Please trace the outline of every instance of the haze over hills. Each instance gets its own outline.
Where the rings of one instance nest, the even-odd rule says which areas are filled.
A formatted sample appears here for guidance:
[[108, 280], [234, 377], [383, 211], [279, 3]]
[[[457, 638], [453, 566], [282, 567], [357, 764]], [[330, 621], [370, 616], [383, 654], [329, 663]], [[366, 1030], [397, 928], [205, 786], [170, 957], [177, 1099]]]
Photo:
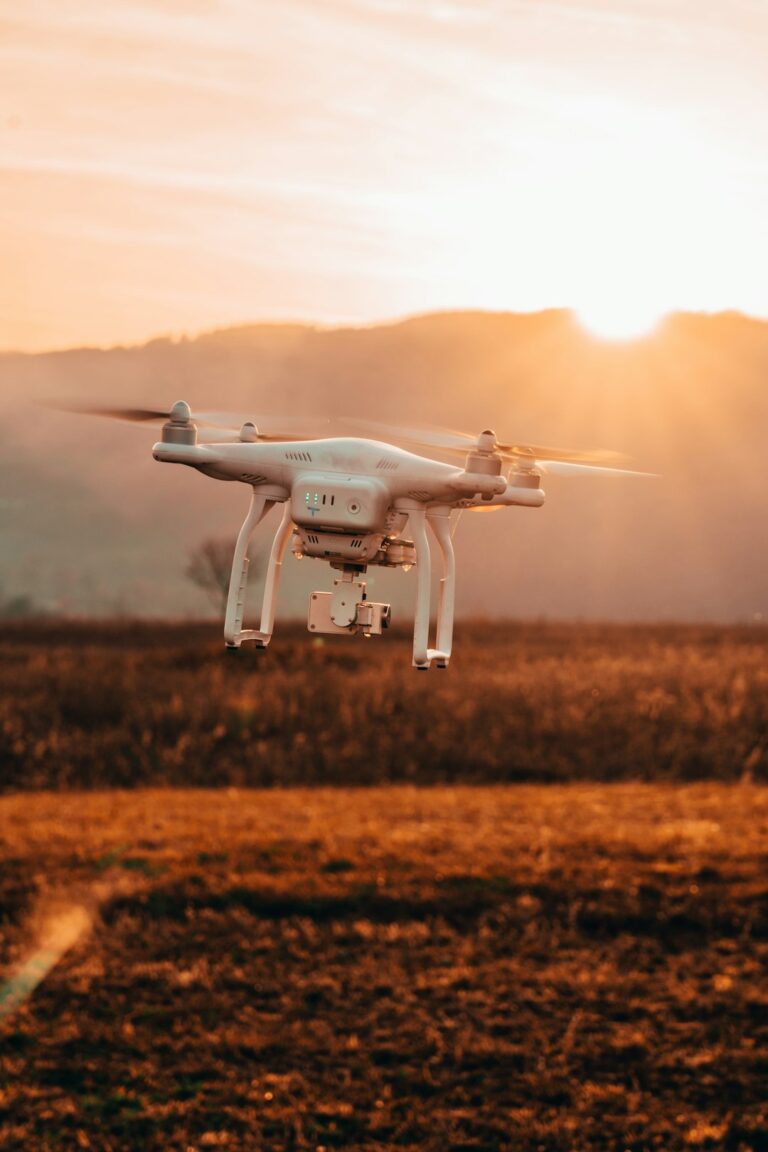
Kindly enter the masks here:
[[[534, 314], [440, 313], [368, 328], [318, 329], [310, 326], [258, 324], [208, 333], [193, 339], [157, 339], [139, 347], [0, 355], [0, 597], [26, 594], [41, 606], [81, 612], [208, 613], [205, 599], [184, 578], [188, 550], [208, 535], [235, 535], [248, 504], [246, 487], [213, 482], [185, 469], [161, 467], [150, 458], [156, 430], [50, 411], [35, 404], [40, 399], [168, 406], [181, 396], [200, 408], [231, 408], [259, 419], [272, 413], [306, 417], [311, 432], [345, 432], [337, 419], [351, 415], [388, 422], [429, 423], [475, 431], [491, 426], [503, 437], [574, 448], [612, 448], [632, 456], [634, 467], [660, 473], [661, 479], [546, 478], [547, 504], [540, 510], [513, 509], [490, 516], [465, 514], [457, 530], [460, 614], [471, 615], [640, 620], [659, 619], [750, 621], [768, 613], [766, 506], [768, 411], [768, 323], [733, 314], [671, 316], [653, 336], [629, 343], [603, 343], [586, 334], [567, 311]], [[309, 588], [330, 586], [330, 570], [317, 562], [286, 563], [283, 612], [301, 614]], [[410, 612], [416, 576], [373, 571], [375, 594]]]

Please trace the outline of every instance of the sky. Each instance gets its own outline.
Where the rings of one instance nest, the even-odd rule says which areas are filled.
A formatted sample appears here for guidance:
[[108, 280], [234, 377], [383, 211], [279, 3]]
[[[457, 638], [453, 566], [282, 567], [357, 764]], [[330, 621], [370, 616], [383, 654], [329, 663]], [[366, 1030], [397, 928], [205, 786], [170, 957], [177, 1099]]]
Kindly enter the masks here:
[[263, 319], [359, 324], [447, 307], [527, 311], [571, 306], [595, 332], [615, 338], [644, 330], [666, 309], [737, 310], [768, 317], [768, 2], [764, 0], [237, 0], [25, 0], [0, 4], [0, 348], [28, 350], [135, 342]]

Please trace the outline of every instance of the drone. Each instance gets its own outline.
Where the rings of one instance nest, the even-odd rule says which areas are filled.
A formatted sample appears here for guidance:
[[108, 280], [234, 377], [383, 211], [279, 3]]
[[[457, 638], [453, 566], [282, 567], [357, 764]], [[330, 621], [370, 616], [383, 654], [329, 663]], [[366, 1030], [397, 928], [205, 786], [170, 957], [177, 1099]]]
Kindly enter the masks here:
[[[182, 399], [169, 410], [76, 407], [67, 410], [140, 422], [163, 421], [161, 437], [152, 450], [155, 461], [187, 466], [214, 479], [240, 482], [251, 488], [250, 505], [235, 545], [224, 623], [225, 648], [235, 652], [247, 641], [264, 650], [272, 638], [282, 565], [289, 545], [295, 557], [325, 560], [335, 572], [331, 589], [311, 592], [306, 623], [311, 633], [379, 635], [391, 624], [391, 605], [368, 600], [365, 577], [369, 566], [418, 571], [411, 664], [419, 670], [448, 667], [452, 652], [456, 575], [453, 529], [461, 510], [541, 507], [545, 500], [541, 476], [549, 472], [645, 475], [614, 466], [620, 458], [617, 453], [569, 451], [500, 441], [491, 429], [475, 434], [432, 429], [412, 429], [356, 422], [372, 438], [352, 436], [319, 438], [264, 432], [250, 419], [237, 428], [221, 423], [221, 415], [193, 417], [190, 405]], [[243, 628], [249, 562], [248, 549], [254, 530], [276, 504], [284, 509], [272, 542], [263, 590], [258, 628]], [[430, 648], [431, 550], [428, 529], [437, 543], [442, 561], [434, 646]], [[462, 458], [461, 463], [449, 464], [395, 445], [391, 438]], [[211, 439], [200, 438], [198, 426], [212, 433]]]

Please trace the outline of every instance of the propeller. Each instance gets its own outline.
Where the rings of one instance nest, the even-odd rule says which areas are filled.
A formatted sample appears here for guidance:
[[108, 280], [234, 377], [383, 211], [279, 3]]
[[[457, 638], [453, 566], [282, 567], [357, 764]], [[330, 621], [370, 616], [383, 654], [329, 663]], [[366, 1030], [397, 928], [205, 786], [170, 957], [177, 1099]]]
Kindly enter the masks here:
[[290, 431], [288, 427], [295, 418], [270, 416], [267, 421], [283, 425], [283, 431], [261, 431], [247, 414], [233, 412], [207, 411], [192, 413], [185, 401], [177, 402], [170, 410], [162, 409], [93, 405], [52, 401], [44, 401], [45, 406], [60, 411], [82, 415], [97, 416], [130, 423], [164, 423], [170, 421], [183, 425], [192, 421], [200, 428], [211, 430], [210, 440], [217, 442], [236, 442], [243, 439], [249, 442], [273, 442], [294, 441], [314, 439], [315, 435], [301, 431]]
[[593, 473], [628, 475], [651, 475], [643, 472], [636, 472], [617, 466], [628, 458], [621, 453], [604, 450], [582, 451], [498, 441], [494, 432], [487, 430], [475, 435], [452, 429], [393, 425], [367, 421], [363, 422], [355, 421], [356, 425], [380, 436], [403, 440], [421, 447], [433, 448], [463, 456], [474, 452], [498, 456], [523, 468], [527, 465], [549, 474], [571, 475]]
[[127, 422], [140, 423], [164, 421], [169, 418], [168, 410], [95, 406], [46, 400], [42, 402], [44, 406], [59, 411], [82, 415], [90, 415], [104, 417]]
[[537, 470], [545, 474], [566, 476], [587, 474], [644, 477], [657, 477], [659, 474], [636, 470], [599, 465], [584, 464], [573, 461], [547, 460], [537, 460], [535, 464]]

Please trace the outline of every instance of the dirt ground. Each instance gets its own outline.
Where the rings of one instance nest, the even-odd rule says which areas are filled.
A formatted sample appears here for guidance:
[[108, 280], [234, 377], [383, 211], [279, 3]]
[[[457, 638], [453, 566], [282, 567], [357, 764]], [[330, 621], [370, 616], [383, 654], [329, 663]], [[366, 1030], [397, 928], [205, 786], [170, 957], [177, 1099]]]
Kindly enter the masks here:
[[257, 1149], [592, 1150], [768, 1150], [768, 854], [768, 791], [753, 785], [701, 783], [408, 788], [30, 793], [0, 797], [0, 1147], [10, 1150]]

